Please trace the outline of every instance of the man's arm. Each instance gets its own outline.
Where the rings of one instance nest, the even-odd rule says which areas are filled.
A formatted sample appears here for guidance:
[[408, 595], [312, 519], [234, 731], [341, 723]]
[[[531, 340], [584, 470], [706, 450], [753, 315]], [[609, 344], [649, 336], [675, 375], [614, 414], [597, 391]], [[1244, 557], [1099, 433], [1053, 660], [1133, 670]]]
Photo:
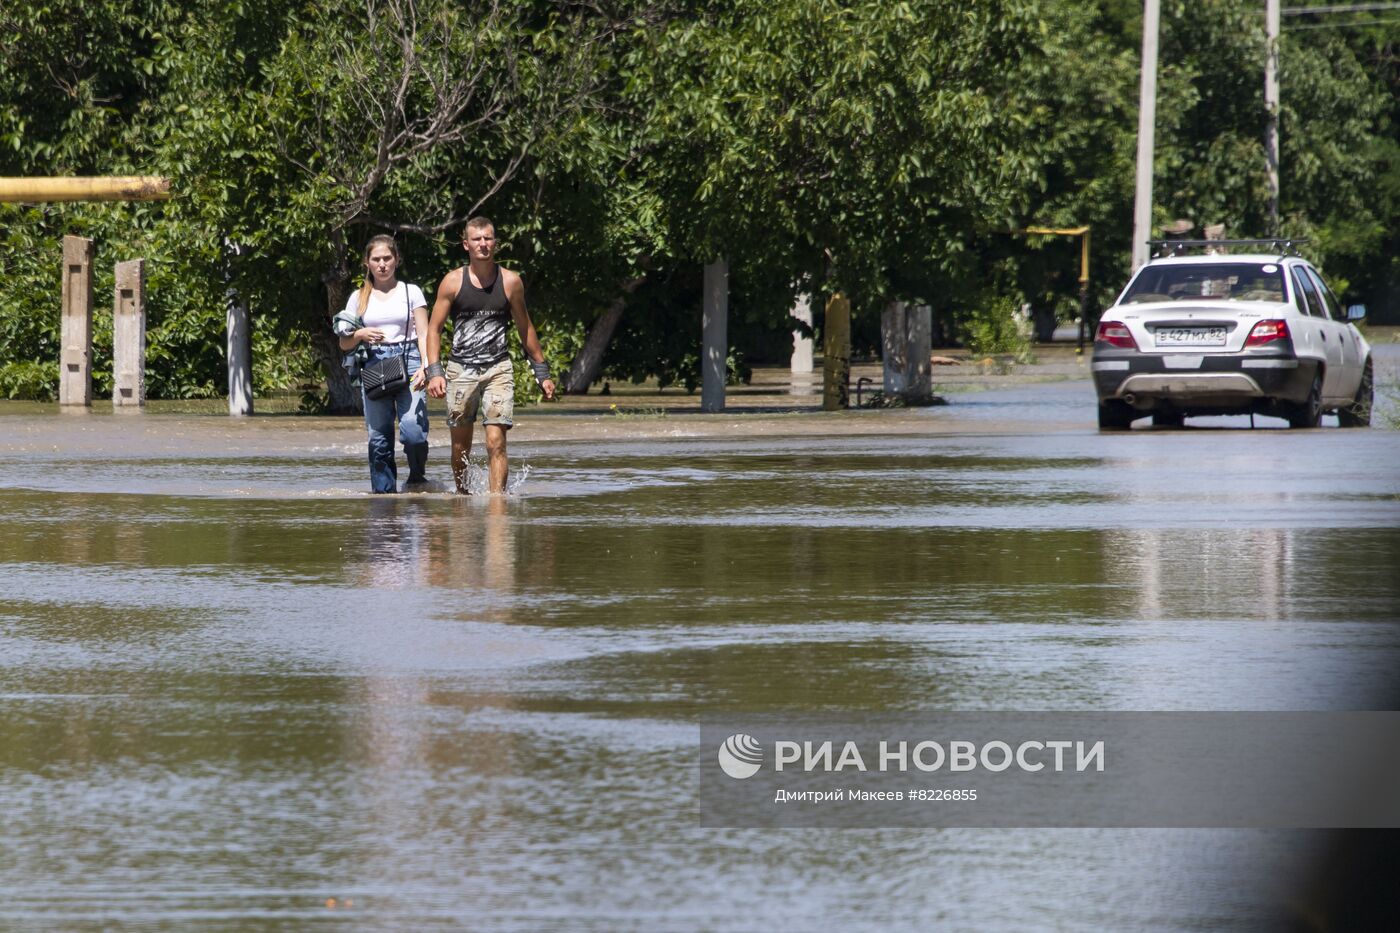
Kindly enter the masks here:
[[[546, 400], [554, 399], [555, 381], [550, 377], [544, 363], [544, 357], [537, 333], [526, 308], [523, 283], [518, 274], [502, 268], [502, 274], [506, 276], [504, 284], [513, 320], [520, 334], [523, 346], [528, 358], [534, 366], [537, 378]], [[544, 376], [540, 377], [542, 371]]]
[[[452, 302], [460, 289], [462, 271], [458, 269], [447, 274], [439, 284], [426, 332], [426, 352], [425, 371], [429, 366], [440, 367], [442, 329], [449, 315]], [[434, 398], [443, 398], [446, 394], [446, 386], [445, 375], [439, 374], [431, 375], [428, 381], [427, 394]], [[438, 374], [438, 368], [433, 371]]]

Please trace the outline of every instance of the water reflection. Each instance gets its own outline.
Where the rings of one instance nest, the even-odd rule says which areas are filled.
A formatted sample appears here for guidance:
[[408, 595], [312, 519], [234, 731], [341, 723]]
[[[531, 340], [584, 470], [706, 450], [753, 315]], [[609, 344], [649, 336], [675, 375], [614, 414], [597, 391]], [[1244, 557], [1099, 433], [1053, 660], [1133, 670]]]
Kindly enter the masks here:
[[1105, 560], [1113, 566], [1115, 574], [1132, 583], [1126, 590], [1128, 615], [1142, 619], [1160, 619], [1180, 611], [1181, 595], [1188, 592], [1199, 611], [1240, 617], [1279, 619], [1298, 602], [1295, 584], [1313, 579], [1295, 566], [1296, 531], [1286, 528], [1266, 528], [1194, 531], [1147, 528], [1114, 530], [1103, 534]]

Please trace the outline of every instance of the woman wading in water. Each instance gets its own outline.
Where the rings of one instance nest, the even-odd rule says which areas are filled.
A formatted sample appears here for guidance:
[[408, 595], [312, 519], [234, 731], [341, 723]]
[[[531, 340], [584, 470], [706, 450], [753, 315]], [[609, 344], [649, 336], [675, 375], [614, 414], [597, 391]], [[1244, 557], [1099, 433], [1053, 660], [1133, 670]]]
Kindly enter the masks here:
[[364, 413], [368, 434], [368, 458], [372, 493], [392, 493], [398, 491], [393, 432], [396, 419], [409, 470], [405, 490], [427, 483], [425, 473], [428, 451], [428, 422], [424, 389], [427, 379], [421, 361], [426, 357], [427, 307], [420, 287], [396, 279], [401, 257], [393, 237], [379, 234], [369, 241], [365, 253], [366, 276], [364, 285], [349, 297], [344, 313], [338, 315], [335, 324], [341, 350], [349, 352], [363, 345], [367, 351], [366, 365], [404, 353], [411, 382], [394, 393], [375, 400], [364, 394]]

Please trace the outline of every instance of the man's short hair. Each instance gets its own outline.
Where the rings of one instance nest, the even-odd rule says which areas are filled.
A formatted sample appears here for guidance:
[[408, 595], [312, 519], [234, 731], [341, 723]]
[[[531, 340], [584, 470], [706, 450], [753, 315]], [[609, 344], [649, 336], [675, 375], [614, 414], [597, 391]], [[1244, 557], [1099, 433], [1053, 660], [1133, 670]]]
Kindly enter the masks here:
[[473, 229], [479, 229], [487, 227], [491, 227], [494, 232], [494, 224], [489, 218], [479, 215], [469, 219], [464, 226], [463, 235], [463, 240], [465, 240], [469, 231]]

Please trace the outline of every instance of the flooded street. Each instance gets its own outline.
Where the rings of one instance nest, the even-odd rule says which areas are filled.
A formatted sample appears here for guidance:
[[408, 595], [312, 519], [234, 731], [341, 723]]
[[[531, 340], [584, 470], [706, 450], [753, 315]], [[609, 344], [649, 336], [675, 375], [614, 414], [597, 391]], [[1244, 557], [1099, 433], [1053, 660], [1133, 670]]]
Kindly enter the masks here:
[[[1248, 419], [1207, 419], [1188, 429], [1098, 434], [1089, 383], [1075, 380], [957, 395], [948, 407], [878, 412], [642, 417], [524, 411], [511, 438], [515, 496], [366, 496], [363, 426], [349, 419], [56, 415], [53, 408], [0, 409], [0, 569], [0, 928], [302, 930], [319, 921], [359, 930], [1188, 930], [1273, 928], [1318, 840], [1301, 830], [722, 830], [701, 828], [696, 808], [698, 720], [710, 715], [947, 710], [1336, 710], [1390, 708], [1400, 650], [1400, 432], [1377, 430], [1248, 430]], [[447, 482], [446, 431], [434, 417], [430, 474]]]

